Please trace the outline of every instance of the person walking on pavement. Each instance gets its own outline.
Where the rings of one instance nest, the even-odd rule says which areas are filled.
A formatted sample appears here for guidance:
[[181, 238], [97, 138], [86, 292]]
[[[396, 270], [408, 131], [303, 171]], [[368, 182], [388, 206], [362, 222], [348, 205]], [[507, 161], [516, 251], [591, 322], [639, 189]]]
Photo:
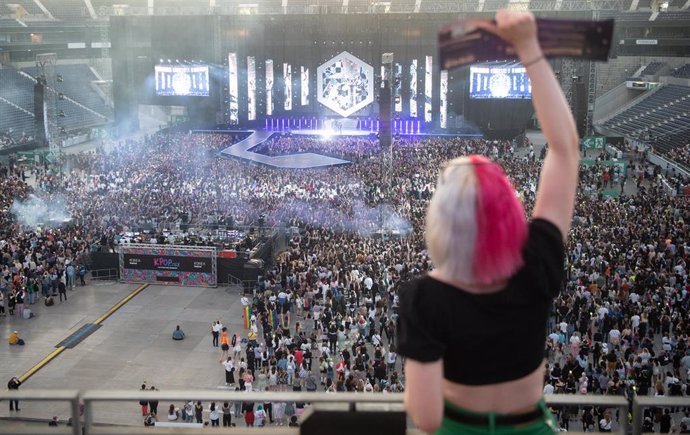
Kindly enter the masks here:
[[[14, 390], [14, 391], [18, 390], [22, 382], [16, 377], [12, 377], [9, 381], [7, 387], [10, 391]], [[9, 404], [9, 410], [12, 411], [17, 410], [15, 411], [20, 411], [19, 405], [19, 401], [15, 399], [15, 400], [10, 399]]]

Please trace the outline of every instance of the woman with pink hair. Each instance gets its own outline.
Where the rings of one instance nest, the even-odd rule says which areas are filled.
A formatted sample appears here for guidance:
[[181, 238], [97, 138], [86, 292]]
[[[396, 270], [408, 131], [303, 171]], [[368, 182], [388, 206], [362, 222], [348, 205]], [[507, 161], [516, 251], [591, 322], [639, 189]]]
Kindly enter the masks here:
[[532, 217], [529, 223], [513, 187], [500, 166], [481, 156], [467, 156], [450, 161], [441, 171], [436, 190], [427, 210], [426, 241], [434, 268], [427, 276], [408, 283], [400, 292], [400, 303], [398, 353], [405, 357], [405, 397], [406, 409], [417, 427], [427, 433], [493, 433], [548, 434], [553, 432], [554, 421], [543, 400], [543, 366], [547, 319], [553, 299], [559, 293], [563, 276], [564, 240], [569, 231], [577, 185], [579, 154], [575, 123], [555, 77], [539, 46], [535, 21], [531, 12], [498, 11], [495, 22], [483, 22], [478, 26], [499, 36], [512, 46], [523, 64], [531, 81], [533, 102], [549, 147], [544, 162]]

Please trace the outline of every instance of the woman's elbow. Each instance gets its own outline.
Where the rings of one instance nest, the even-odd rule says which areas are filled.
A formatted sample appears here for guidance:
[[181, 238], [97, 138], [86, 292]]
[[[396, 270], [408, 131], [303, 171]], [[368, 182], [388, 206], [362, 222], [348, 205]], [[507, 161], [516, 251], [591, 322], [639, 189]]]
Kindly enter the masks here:
[[441, 425], [443, 416], [443, 409], [442, 405], [438, 406], [430, 406], [429, 402], [417, 403], [413, 400], [409, 400], [409, 396], [405, 402], [405, 405], [407, 412], [416, 427], [425, 433], [435, 433]]
[[441, 425], [442, 421], [442, 415], [430, 412], [419, 412], [415, 414], [411, 412], [411, 417], [414, 424], [417, 428], [423, 432], [428, 434], [432, 434], [436, 432]]

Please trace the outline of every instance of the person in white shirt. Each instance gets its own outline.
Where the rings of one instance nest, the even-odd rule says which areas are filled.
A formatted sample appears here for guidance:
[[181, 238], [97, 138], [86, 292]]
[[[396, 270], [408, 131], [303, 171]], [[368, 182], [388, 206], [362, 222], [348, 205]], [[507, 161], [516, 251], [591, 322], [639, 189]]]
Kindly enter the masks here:
[[209, 417], [211, 424], [212, 427], [216, 427], [219, 426], [220, 413], [219, 412], [216, 406], [215, 402], [211, 402], [209, 410]]
[[315, 303], [312, 309], [312, 312], [314, 320], [314, 328], [316, 329], [321, 316], [321, 307], [318, 302], [319, 301], [315, 301]]
[[216, 320], [212, 325], [211, 329], [212, 333], [212, 343], [213, 347], [219, 347], [218, 343], [219, 337], [219, 335], [222, 330], [223, 326], [220, 320]]
[[287, 301], [287, 294], [285, 291], [281, 290], [278, 294], [278, 303], [281, 308]]
[[634, 315], [630, 317], [630, 320], [633, 331], [633, 334], [637, 335], [641, 319], [639, 315], [635, 314]]
[[562, 333], [567, 335], [567, 331], [568, 325], [565, 321], [563, 321], [559, 323], [559, 328]]
[[224, 366], [225, 370], [225, 384], [226, 386], [231, 385], [235, 383], [234, 376], [234, 363], [232, 357], [229, 356], [225, 362], [224, 360], [221, 364]]
[[609, 333], [609, 342], [614, 346], [618, 345], [620, 339], [621, 333], [619, 330], [614, 328], [615, 329], [610, 330]]
[[265, 412], [262, 404], [257, 405], [257, 409], [254, 414], [255, 414], [255, 423], [257, 427], [261, 427], [265, 426], [266, 413]]
[[397, 354], [394, 349], [395, 349], [392, 345], [391, 348], [388, 353], [386, 357], [387, 361], [388, 371], [391, 372], [394, 370], [396, 361], [397, 359]]
[[170, 421], [177, 421], [179, 417], [179, 410], [175, 408], [175, 407], [172, 403], [169, 408], [169, 411], [167, 416], [167, 420]]
[[364, 285], [367, 290], [371, 290], [371, 289], [373, 286], [373, 281], [371, 277], [367, 276], [364, 280]]
[[554, 394], [555, 390], [555, 387], [551, 384], [553, 383], [546, 383], [546, 384], [543, 389], [543, 394], [545, 395]]
[[552, 341], [553, 346], [555, 346], [559, 343], [560, 337], [560, 335], [556, 332], [555, 331], [550, 334], [549, 334], [548, 338]]
[[670, 384], [678, 383], [679, 381], [680, 380], [671, 373], [672, 372], [667, 372], [667, 375], [665, 381], [664, 381], [666, 385], [667, 389]]
[[379, 346], [381, 343], [381, 336], [377, 333], [379, 332], [376, 332], [372, 335], [371, 340], [373, 346]]
[[599, 321], [600, 320], [603, 320], [606, 315], [608, 315], [609, 311], [607, 307], [601, 306], [603, 307], [598, 308], [597, 312]]
[[612, 421], [610, 416], [607, 412], [604, 417], [600, 420], [599, 425], [601, 433], [602, 432], [611, 432], [612, 428]]

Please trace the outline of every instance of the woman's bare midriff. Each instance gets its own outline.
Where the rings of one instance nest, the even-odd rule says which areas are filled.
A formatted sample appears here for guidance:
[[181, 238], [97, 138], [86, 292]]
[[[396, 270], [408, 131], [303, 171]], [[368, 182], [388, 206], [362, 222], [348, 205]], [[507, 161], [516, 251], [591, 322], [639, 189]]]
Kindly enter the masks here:
[[518, 414], [534, 410], [543, 393], [543, 382], [544, 370], [541, 364], [534, 372], [520, 379], [496, 384], [476, 386], [465, 385], [452, 382], [444, 379], [443, 388], [443, 398], [453, 404], [469, 411], [478, 412], [491, 412], [503, 414]]

